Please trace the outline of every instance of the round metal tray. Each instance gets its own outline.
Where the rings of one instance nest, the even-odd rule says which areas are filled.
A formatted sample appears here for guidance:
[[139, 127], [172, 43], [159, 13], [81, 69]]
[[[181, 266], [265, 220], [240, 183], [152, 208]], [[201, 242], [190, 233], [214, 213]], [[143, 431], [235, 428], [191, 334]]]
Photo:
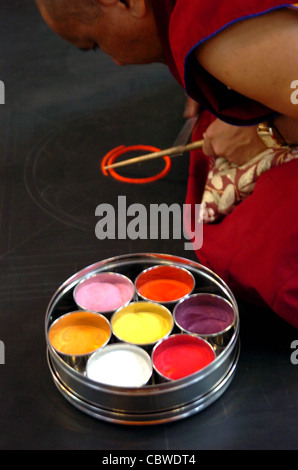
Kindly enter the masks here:
[[[219, 398], [229, 385], [236, 371], [240, 351], [239, 330], [239, 314], [236, 300], [227, 285], [214, 273], [198, 263], [182, 258], [165, 254], [132, 254], [112, 258], [98, 262], [80, 271], [65, 282], [56, 292], [52, 298], [47, 309], [45, 321], [45, 332], [47, 344], [47, 356], [49, 368], [54, 382], [61, 394], [74, 406], [84, 412], [98, 419], [121, 424], [140, 425], [164, 423], [184, 418], [202, 410]], [[65, 363], [52, 347], [48, 339], [48, 331], [52, 323], [62, 315], [76, 308], [73, 298], [73, 291], [75, 287], [85, 276], [95, 273], [107, 271], [114, 271], [125, 275], [134, 280], [141, 271], [156, 264], [171, 264], [187, 268], [194, 276], [196, 283], [194, 292], [207, 292], [222, 296], [232, 304], [236, 318], [232, 335], [227, 345], [223, 347], [217, 347], [215, 360], [205, 368], [198, 372], [182, 379], [160, 383], [153, 381], [144, 387], [132, 388], [109, 386], [95, 382], [87, 378], [84, 372], [79, 372]]]

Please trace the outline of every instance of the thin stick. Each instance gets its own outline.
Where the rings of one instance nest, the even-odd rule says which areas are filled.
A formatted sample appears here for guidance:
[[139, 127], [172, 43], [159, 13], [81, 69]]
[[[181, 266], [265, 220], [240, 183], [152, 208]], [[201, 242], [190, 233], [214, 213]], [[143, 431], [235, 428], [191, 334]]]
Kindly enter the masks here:
[[156, 152], [151, 153], [125, 160], [120, 162], [105, 166], [104, 169], [109, 169], [133, 164], [149, 160], [166, 156], [173, 156], [177, 155], [182, 154], [188, 151], [200, 148], [202, 148], [203, 144], [203, 139], [198, 141], [192, 142], [186, 145], [183, 145]]

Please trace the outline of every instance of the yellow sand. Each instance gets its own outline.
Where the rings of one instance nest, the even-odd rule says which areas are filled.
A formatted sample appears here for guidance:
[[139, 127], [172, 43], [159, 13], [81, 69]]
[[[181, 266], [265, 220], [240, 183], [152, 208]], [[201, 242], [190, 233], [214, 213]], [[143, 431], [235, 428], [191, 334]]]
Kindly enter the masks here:
[[118, 313], [113, 319], [112, 325], [114, 333], [118, 338], [131, 343], [140, 344], [146, 344], [155, 342], [167, 335], [172, 328], [171, 317], [166, 312], [160, 311], [133, 311], [129, 312], [125, 308], [124, 311]]

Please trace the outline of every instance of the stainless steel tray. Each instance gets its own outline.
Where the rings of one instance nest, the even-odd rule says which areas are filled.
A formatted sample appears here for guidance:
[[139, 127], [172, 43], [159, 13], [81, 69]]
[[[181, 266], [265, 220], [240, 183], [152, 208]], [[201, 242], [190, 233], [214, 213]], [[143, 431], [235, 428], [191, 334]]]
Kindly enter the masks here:
[[[155, 254], [132, 254], [111, 258], [94, 264], [82, 270], [70, 278], [56, 291], [49, 304], [45, 319], [45, 332], [47, 344], [47, 355], [49, 368], [54, 382], [61, 394], [74, 406], [84, 412], [98, 419], [120, 424], [141, 425], [164, 423], [184, 418], [202, 410], [219, 398], [229, 385], [236, 371], [240, 351], [239, 328], [239, 314], [236, 300], [227, 285], [214, 273], [198, 263], [182, 258], [165, 254]], [[236, 318], [232, 335], [227, 345], [216, 350], [217, 356], [215, 360], [202, 370], [183, 379], [161, 383], [152, 382], [145, 386], [137, 388], [116, 387], [97, 383], [87, 378], [84, 374], [74, 369], [64, 362], [52, 347], [48, 339], [48, 331], [51, 324], [60, 316], [74, 309], [73, 291], [76, 285], [86, 276], [97, 272], [112, 271], [121, 273], [134, 280], [141, 271], [156, 264], [172, 264], [187, 268], [193, 275], [196, 281], [195, 292], [206, 292], [220, 295], [226, 299], [232, 304]]]

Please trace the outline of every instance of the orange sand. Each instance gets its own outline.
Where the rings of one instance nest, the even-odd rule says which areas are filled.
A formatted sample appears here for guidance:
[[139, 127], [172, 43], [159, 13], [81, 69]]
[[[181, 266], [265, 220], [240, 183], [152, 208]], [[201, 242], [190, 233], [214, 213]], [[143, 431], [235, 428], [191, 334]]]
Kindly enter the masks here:
[[54, 323], [49, 332], [49, 339], [52, 346], [61, 353], [69, 355], [82, 355], [90, 353], [106, 344], [110, 337], [110, 328], [107, 320], [99, 315], [87, 312], [76, 312], [63, 316]]

